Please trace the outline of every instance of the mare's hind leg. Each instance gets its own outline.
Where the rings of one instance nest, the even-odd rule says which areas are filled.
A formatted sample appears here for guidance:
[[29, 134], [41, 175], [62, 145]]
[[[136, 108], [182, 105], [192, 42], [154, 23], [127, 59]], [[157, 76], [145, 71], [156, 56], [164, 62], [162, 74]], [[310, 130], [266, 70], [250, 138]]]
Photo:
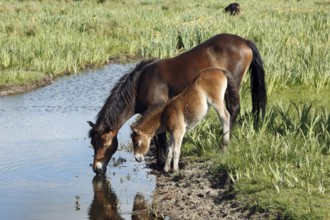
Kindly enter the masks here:
[[240, 99], [238, 90], [232, 90], [230, 95], [228, 91], [228, 89], [225, 94], [226, 105], [230, 115], [230, 128], [232, 128], [240, 111]]

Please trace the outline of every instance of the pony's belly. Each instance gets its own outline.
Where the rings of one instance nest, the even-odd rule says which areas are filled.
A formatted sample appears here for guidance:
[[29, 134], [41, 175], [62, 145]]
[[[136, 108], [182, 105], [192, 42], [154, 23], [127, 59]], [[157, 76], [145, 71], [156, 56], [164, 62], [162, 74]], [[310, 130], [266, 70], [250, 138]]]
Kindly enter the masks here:
[[192, 130], [195, 126], [196, 128], [196, 124], [197, 125], [200, 123], [201, 119], [199, 120], [195, 119], [197, 120], [191, 121], [188, 123], [187, 123], [186, 127], [187, 131]]
[[193, 129], [194, 127], [200, 123], [207, 113], [208, 111], [208, 105], [202, 105], [199, 110], [195, 111], [197, 110], [195, 109], [191, 111], [190, 112], [185, 119], [186, 121], [186, 129], [189, 130]]

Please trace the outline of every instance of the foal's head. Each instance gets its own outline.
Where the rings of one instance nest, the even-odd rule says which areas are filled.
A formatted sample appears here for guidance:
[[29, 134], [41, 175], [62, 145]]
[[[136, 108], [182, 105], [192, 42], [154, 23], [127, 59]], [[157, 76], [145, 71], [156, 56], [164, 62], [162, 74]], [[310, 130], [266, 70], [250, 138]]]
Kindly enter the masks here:
[[151, 138], [152, 138], [151, 136], [147, 134], [142, 132], [136, 128], [135, 129], [132, 125], [131, 127], [133, 132], [131, 135], [132, 142], [133, 144], [134, 154], [136, 161], [140, 162], [144, 160], [144, 156], [148, 151], [150, 147]]
[[94, 152], [93, 171], [97, 174], [101, 174], [101, 175], [105, 174], [106, 170], [106, 167], [110, 160], [112, 156], [116, 151], [118, 147], [117, 133], [118, 131], [110, 128], [108, 127], [101, 129], [101, 130], [96, 127], [94, 123], [88, 121], [88, 123], [91, 127], [91, 129], [89, 133], [89, 135], [91, 139], [91, 145], [94, 150]]

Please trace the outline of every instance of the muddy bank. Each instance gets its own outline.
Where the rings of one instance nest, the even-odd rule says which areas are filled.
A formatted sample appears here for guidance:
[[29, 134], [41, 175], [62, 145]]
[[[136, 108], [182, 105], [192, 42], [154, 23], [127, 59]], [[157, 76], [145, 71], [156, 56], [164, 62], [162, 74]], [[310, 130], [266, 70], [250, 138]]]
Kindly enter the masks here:
[[184, 159], [184, 167], [176, 174], [163, 174], [157, 171], [155, 171], [158, 177], [156, 190], [154, 190], [152, 208], [154, 213], [157, 213], [157, 216], [162, 216], [166, 219], [175, 220], [189, 219], [190, 220], [209, 219], [269, 219], [269, 213], [260, 213], [256, 211], [256, 208], [249, 209], [243, 204], [235, 200], [235, 196], [231, 192], [232, 184], [226, 174], [216, 176], [210, 172], [210, 164], [207, 162], [198, 162], [193, 164]]
[[22, 93], [26, 92], [31, 91], [38, 88], [51, 84], [52, 80], [52, 76], [45, 76], [43, 79], [36, 81], [31, 82], [27, 84], [21, 85], [4, 85], [0, 86], [0, 96], [12, 95], [15, 94]]

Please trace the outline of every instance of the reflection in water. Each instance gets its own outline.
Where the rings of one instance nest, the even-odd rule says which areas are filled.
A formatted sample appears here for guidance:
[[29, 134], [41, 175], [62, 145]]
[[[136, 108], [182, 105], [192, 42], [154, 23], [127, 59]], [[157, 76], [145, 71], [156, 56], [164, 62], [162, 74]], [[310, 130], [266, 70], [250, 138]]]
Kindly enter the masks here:
[[132, 220], [145, 220], [154, 219], [150, 213], [149, 210], [147, 203], [144, 196], [142, 194], [138, 193], [137, 193], [134, 199], [133, 209], [132, 216]]
[[99, 214], [101, 219], [131, 219], [134, 197], [137, 192], [142, 192], [147, 201], [151, 201], [151, 196], [155, 186], [155, 176], [151, 175], [144, 165], [133, 160], [133, 155], [124, 148], [130, 141], [129, 135], [131, 130], [129, 125], [134, 119], [123, 126], [118, 135], [121, 146], [114, 156], [119, 159], [110, 164], [107, 175], [111, 177], [111, 187], [102, 180], [93, 182], [100, 182], [98, 188], [94, 183], [94, 191], [91, 184], [94, 174], [88, 165], [91, 161], [93, 151], [87, 147], [91, 143], [87, 136], [89, 127], [85, 121], [93, 119], [103, 104], [112, 87], [123, 74], [131, 69], [133, 65], [116, 65], [110, 64], [101, 69], [58, 79], [53, 84], [28, 93], [11, 96], [0, 97], [0, 130], [0, 220], [14, 220], [21, 219], [28, 220], [45, 219], [49, 220], [68, 219], [73, 220], [96, 219]]
[[95, 176], [93, 179], [94, 198], [90, 207], [89, 212], [89, 219], [93, 220], [97, 220], [101, 219], [105, 220], [109, 219], [114, 220], [121, 220], [123, 219], [118, 212], [118, 199], [116, 195], [111, 189], [110, 185], [111, 184], [106, 181], [106, 177], [102, 176]]
[[[110, 183], [105, 176], [94, 176], [93, 181], [94, 197], [89, 210], [89, 219], [92, 220], [101, 220], [99, 219], [105, 220], [109, 219], [114, 220], [123, 220], [119, 212], [118, 207], [119, 208], [117, 195], [115, 194], [111, 188]], [[149, 209], [148, 204], [145, 198], [141, 193], [136, 193], [134, 200], [132, 216], [132, 220], [144, 220], [157, 219], [151, 214]]]

